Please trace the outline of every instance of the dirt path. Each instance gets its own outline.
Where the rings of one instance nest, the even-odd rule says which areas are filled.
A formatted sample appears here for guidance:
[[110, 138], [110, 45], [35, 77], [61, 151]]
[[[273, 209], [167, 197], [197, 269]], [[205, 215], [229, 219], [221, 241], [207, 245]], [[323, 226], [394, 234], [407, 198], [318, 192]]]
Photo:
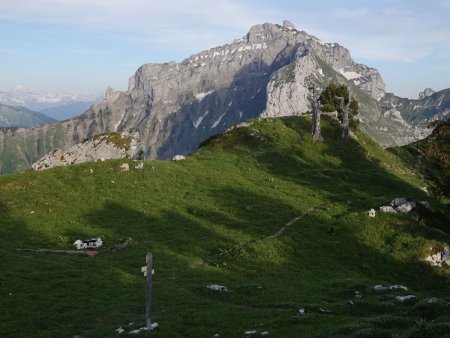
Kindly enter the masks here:
[[[241, 245], [237, 246], [237, 248], [245, 248], [257, 243], [281, 236], [291, 225], [297, 222], [303, 218], [315, 212], [317, 208], [308, 208], [303, 214], [292, 219], [285, 224], [278, 228], [275, 233], [269, 236], [263, 238], [251, 240]], [[200, 261], [190, 266], [194, 268], [200, 267], [206, 264], [214, 258], [220, 255], [217, 253], [202, 258]]]

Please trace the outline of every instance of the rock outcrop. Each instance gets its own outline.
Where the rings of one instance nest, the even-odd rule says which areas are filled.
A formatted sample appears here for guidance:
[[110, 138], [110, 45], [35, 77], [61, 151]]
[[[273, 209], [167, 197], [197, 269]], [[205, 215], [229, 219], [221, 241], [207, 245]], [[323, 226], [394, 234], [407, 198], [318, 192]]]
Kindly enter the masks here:
[[[142, 145], [137, 138], [137, 135], [131, 135], [127, 133], [112, 133], [108, 134], [99, 135], [90, 140], [73, 146], [65, 150], [57, 149], [48, 154], [38, 161], [32, 164], [32, 170], [42, 170], [60, 166], [65, 166], [82, 163], [110, 159], [130, 158], [131, 159], [141, 159], [143, 153], [142, 149]], [[126, 165], [129, 171], [129, 166]]]

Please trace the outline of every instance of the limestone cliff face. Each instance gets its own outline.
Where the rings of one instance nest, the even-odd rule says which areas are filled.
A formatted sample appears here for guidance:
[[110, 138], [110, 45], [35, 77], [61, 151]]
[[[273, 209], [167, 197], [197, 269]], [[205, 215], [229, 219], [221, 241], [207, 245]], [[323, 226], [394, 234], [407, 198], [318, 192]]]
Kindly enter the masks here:
[[[310, 93], [308, 89], [311, 85], [322, 88], [332, 81], [346, 84], [360, 103], [362, 127], [385, 146], [396, 144], [394, 136], [389, 136], [392, 130], [408, 133], [409, 126], [396, 123], [390, 115], [385, 116], [379, 100], [384, 96], [384, 83], [377, 70], [354, 62], [346, 48], [334, 43], [324, 43], [303, 31], [298, 31], [289, 21], [281, 25], [267, 23], [255, 26], [243, 37], [229, 44], [201, 52], [186, 59], [180, 63], [148, 64], [142, 65], [129, 80], [129, 89], [125, 92], [117, 92], [109, 88], [104, 100], [95, 104], [85, 113], [73, 119], [32, 129], [0, 130], [0, 172], [9, 172], [25, 168], [43, 155], [57, 147], [64, 149], [100, 133], [113, 132], [137, 132], [144, 145], [146, 159], [169, 158], [176, 154], [184, 154], [194, 151], [202, 141], [211, 136], [222, 132], [232, 125], [259, 116], [265, 117], [303, 114], [310, 109]], [[391, 129], [384, 129], [392, 125]]]

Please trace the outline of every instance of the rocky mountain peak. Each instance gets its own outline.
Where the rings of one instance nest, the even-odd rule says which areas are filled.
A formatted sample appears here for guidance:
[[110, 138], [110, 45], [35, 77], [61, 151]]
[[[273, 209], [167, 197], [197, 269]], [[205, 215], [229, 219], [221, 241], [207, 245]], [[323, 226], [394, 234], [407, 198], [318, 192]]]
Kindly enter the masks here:
[[424, 91], [419, 93], [419, 99], [424, 99], [422, 98], [428, 97], [434, 94], [435, 92], [434, 90], [430, 88], [426, 88]]
[[[159, 64], [144, 64], [130, 77], [128, 90], [120, 92], [108, 88], [105, 99], [92, 106], [90, 110], [79, 117], [39, 129], [21, 130], [14, 133], [0, 131], [0, 151], [13, 147], [10, 142], [22, 142], [31, 136], [47, 147], [46, 153], [56, 147], [67, 148], [98, 133], [119, 132], [125, 131], [137, 132], [144, 145], [144, 152], [147, 159], [170, 158], [176, 154], [186, 154], [196, 150], [199, 144], [209, 137], [224, 131], [232, 125], [241, 123], [251, 118], [296, 115], [301, 115], [310, 110], [310, 83], [323, 88], [332, 81], [347, 85], [360, 103], [362, 126], [371, 125], [368, 130], [373, 132], [372, 124], [378, 123], [375, 135], [385, 146], [393, 144], [385, 128], [390, 122], [380, 125], [379, 121], [391, 121], [391, 115], [383, 116], [379, 105], [385, 94], [384, 82], [377, 70], [355, 62], [346, 48], [336, 43], [325, 43], [315, 37], [297, 29], [286, 19], [282, 24], [265, 23], [253, 26], [246, 35], [229, 43], [206, 50], [190, 56], [181, 62], [170, 62]], [[43, 134], [54, 142], [48, 144], [40, 140]], [[36, 154], [36, 149], [28, 150], [21, 158], [29, 158], [29, 153]], [[395, 132], [401, 127], [403, 131], [409, 126], [396, 124]], [[398, 113], [390, 104], [387, 109]]]
[[287, 20], [284, 20], [283, 23], [283, 27], [289, 29], [296, 29], [294, 25], [291, 21]]

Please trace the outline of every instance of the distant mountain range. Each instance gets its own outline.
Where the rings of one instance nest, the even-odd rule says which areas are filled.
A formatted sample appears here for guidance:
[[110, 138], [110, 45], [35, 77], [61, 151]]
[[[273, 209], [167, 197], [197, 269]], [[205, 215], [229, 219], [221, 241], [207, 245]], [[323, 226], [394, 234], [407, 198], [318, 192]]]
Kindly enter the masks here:
[[24, 86], [17, 85], [7, 92], [0, 91], [0, 103], [11, 106], [19, 106], [28, 108], [28, 109], [42, 113], [57, 120], [64, 120], [80, 114], [84, 112], [96, 101], [100, 98], [100, 95], [83, 95], [63, 93], [55, 93], [47, 92], [25, 88]]
[[33, 127], [44, 124], [49, 123], [55, 122], [56, 120], [41, 113], [30, 110], [24, 107], [14, 107], [0, 104], [0, 127]]
[[320, 91], [332, 82], [346, 85], [354, 98], [359, 101], [361, 128], [384, 147], [407, 144], [428, 136], [430, 132], [425, 125], [427, 121], [446, 116], [449, 110], [449, 91], [434, 93], [427, 90], [420, 100], [404, 99], [385, 92], [385, 84], [379, 72], [375, 69], [355, 62], [351, 57], [349, 50], [336, 43], [325, 43], [313, 36], [296, 29], [292, 23], [286, 21], [281, 25], [268, 23], [253, 26], [245, 36], [230, 43], [191, 56], [180, 63], [148, 64], [141, 66], [129, 80], [128, 91], [115, 91], [108, 89], [105, 99], [97, 102], [84, 114], [65, 121], [30, 129], [0, 130], [0, 172], [4, 173], [27, 168], [35, 161], [55, 148], [67, 148], [96, 134], [119, 131], [138, 132], [145, 147], [144, 152], [147, 159], [165, 159], [177, 154], [185, 154], [195, 151], [200, 143], [213, 135], [222, 133], [232, 125], [257, 117], [272, 117], [304, 114], [311, 109], [312, 86]]
[[450, 89], [447, 89], [436, 92], [428, 88], [419, 94], [419, 99], [414, 100], [398, 97], [392, 94], [386, 94], [380, 101], [380, 105], [384, 108], [385, 112], [392, 112], [395, 114], [396, 110], [408, 124], [416, 126], [425, 126], [431, 122], [437, 120], [444, 120], [450, 118]]

